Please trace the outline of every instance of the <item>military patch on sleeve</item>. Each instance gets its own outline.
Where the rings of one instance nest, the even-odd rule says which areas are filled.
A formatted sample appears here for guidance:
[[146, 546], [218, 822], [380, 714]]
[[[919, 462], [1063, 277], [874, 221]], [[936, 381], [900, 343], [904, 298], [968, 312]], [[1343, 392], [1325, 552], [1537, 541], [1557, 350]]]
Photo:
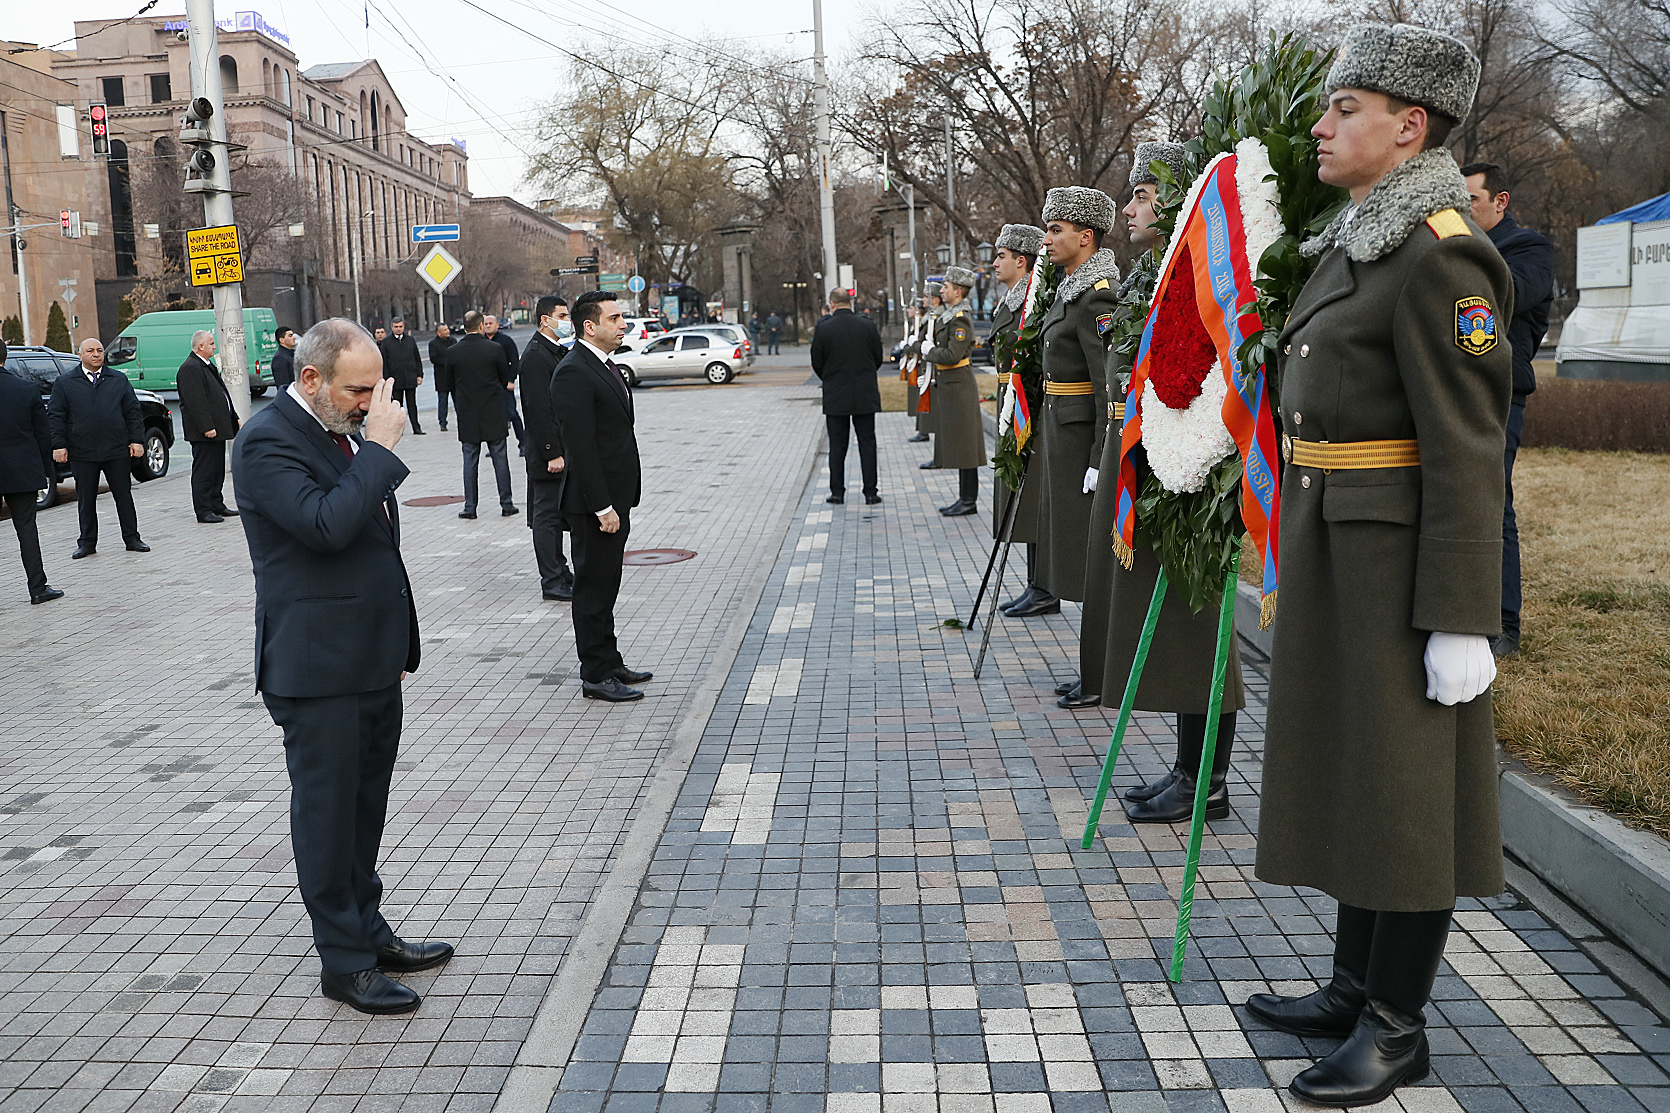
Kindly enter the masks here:
[[1471, 355], [1480, 356], [1490, 351], [1497, 345], [1498, 337], [1496, 321], [1492, 307], [1486, 298], [1475, 296], [1461, 299], [1456, 302], [1455, 339], [1457, 346]]
[[954, 337], [955, 341], [960, 342], [968, 339], [969, 331], [966, 326], [958, 325], [954, 332]]
[[1114, 322], [1114, 314], [1110, 313], [1102, 313], [1096, 319], [1096, 328], [1099, 336], [1105, 336], [1112, 326]]

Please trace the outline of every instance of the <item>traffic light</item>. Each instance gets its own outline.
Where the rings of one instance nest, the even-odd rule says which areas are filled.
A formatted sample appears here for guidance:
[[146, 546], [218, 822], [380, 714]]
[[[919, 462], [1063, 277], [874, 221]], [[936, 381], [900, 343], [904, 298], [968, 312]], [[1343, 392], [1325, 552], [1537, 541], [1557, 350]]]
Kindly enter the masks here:
[[95, 157], [108, 157], [110, 151], [108, 107], [105, 102], [94, 102], [90, 104], [89, 117], [91, 122], [92, 152]]
[[61, 236], [66, 237], [70, 237], [71, 221], [71, 210], [63, 208], [60, 212], [60, 218]]
[[213, 104], [206, 98], [198, 97], [190, 101], [181, 121], [180, 141], [193, 149], [186, 159], [186, 179], [183, 186], [184, 192], [213, 192], [216, 188], [212, 180], [217, 164], [216, 156], [211, 147], [213, 140], [208, 123], [214, 112]]

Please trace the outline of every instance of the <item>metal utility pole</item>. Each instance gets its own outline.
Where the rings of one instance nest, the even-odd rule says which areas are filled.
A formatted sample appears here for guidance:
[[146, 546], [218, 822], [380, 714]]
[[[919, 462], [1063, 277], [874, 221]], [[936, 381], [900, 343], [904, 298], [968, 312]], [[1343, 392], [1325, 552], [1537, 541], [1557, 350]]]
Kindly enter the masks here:
[[913, 185], [905, 185], [905, 196], [907, 203], [907, 219], [910, 260], [911, 297], [915, 298], [919, 293], [920, 279], [918, 268], [919, 263], [917, 251], [916, 232], [916, 217]]
[[[235, 224], [230, 178], [230, 151], [219, 63], [218, 41], [213, 0], [186, 0], [189, 42], [191, 87], [193, 99], [205, 98], [213, 111], [206, 121], [185, 126], [200, 129], [206, 124], [210, 136], [203, 153], [213, 154], [212, 166], [204, 168], [207, 188], [203, 188], [206, 227], [222, 226]], [[218, 345], [217, 354], [222, 376], [240, 420], [247, 420], [250, 414], [250, 391], [241, 284], [215, 284], [213, 294]]]
[[820, 179], [820, 202], [822, 233], [823, 289], [826, 298], [837, 282], [837, 267], [834, 208], [831, 178], [831, 114], [824, 46], [822, 0], [812, 0], [815, 38], [814, 59], [816, 134]]
[[948, 113], [944, 117], [944, 125], [946, 156], [946, 189], [948, 232], [947, 239], [950, 251], [950, 265], [957, 265], [957, 255], [955, 239], [956, 235], [956, 228], [954, 220], [955, 202], [952, 128]]
[[29, 309], [29, 299], [25, 253], [25, 240], [22, 234], [23, 225], [21, 208], [14, 203], [9, 144], [7, 140], [8, 124], [4, 113], [0, 113], [0, 162], [3, 166], [5, 211], [9, 226], [8, 230], [17, 264], [19, 279], [20, 313], [25, 345], [32, 345]]

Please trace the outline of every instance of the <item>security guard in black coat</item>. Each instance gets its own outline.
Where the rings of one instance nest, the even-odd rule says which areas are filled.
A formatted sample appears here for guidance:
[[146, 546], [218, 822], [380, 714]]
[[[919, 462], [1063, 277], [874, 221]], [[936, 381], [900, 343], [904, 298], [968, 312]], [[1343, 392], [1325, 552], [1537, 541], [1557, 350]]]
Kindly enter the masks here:
[[574, 577], [563, 553], [562, 480], [566, 464], [560, 423], [552, 408], [550, 384], [553, 373], [568, 351], [560, 342], [562, 330], [573, 336], [567, 302], [549, 294], [536, 302], [537, 331], [520, 358], [520, 375], [525, 428], [529, 450], [525, 454], [528, 477], [529, 524], [532, 534], [544, 599], [565, 602], [573, 598]]
[[36, 525], [36, 501], [39, 491], [56, 481], [47, 412], [35, 382], [5, 369], [6, 346], [0, 341], [0, 498], [8, 507], [19, 542], [31, 603], [38, 604], [62, 597], [63, 592], [52, 587], [46, 579]]

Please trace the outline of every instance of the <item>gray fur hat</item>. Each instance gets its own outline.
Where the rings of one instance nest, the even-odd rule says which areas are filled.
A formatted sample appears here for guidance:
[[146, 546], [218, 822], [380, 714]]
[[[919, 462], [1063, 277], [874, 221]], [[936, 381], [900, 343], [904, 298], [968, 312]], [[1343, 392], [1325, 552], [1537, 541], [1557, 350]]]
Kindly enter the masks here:
[[1326, 80], [1328, 95], [1343, 87], [1375, 91], [1434, 110], [1460, 122], [1469, 114], [1480, 79], [1480, 61], [1462, 41], [1442, 32], [1407, 24], [1364, 23], [1348, 32]]
[[1016, 253], [1034, 256], [1041, 254], [1044, 230], [1035, 226], [1020, 224], [1004, 224], [994, 246], [1001, 248], [1006, 248]]
[[971, 270], [961, 266], [952, 265], [945, 268], [943, 281], [961, 286], [967, 289], [974, 287], [977, 281], [975, 273]]
[[1111, 230], [1116, 222], [1116, 205], [1103, 191], [1089, 187], [1067, 186], [1048, 189], [1041, 219], [1046, 223], [1053, 220], [1067, 221], [1079, 226], [1092, 228], [1105, 233]]
[[1184, 145], [1180, 143], [1162, 142], [1144, 142], [1137, 145], [1128, 182], [1131, 189], [1144, 184], [1158, 184], [1158, 179], [1151, 169], [1151, 164], [1156, 161], [1164, 162], [1171, 170], [1176, 181], [1180, 184], [1186, 184], [1187, 178]]

